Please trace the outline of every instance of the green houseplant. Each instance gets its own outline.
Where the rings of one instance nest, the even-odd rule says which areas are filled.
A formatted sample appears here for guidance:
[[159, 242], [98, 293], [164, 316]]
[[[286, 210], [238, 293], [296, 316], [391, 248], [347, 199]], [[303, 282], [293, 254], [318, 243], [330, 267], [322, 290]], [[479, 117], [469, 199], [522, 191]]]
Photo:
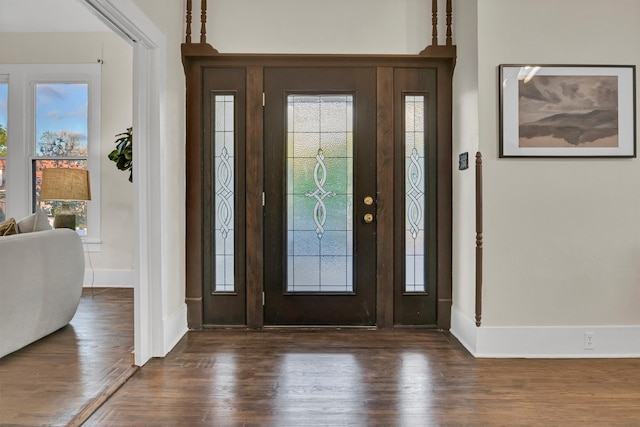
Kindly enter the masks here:
[[130, 173], [128, 181], [132, 182], [133, 154], [133, 142], [132, 127], [128, 127], [125, 133], [116, 134], [116, 147], [108, 156], [109, 159], [116, 163], [116, 167], [120, 170], [126, 171], [127, 169]]

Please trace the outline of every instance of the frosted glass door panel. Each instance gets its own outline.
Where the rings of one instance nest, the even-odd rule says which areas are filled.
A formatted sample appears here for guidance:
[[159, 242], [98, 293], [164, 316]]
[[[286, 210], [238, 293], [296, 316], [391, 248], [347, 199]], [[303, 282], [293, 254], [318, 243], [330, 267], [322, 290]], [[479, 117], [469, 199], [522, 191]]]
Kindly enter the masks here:
[[405, 286], [405, 292], [425, 292], [425, 286], [425, 217], [424, 213], [425, 199], [425, 125], [425, 96], [405, 96], [405, 103], [405, 187], [406, 191], [405, 208], [405, 249], [406, 253]]
[[287, 103], [287, 292], [313, 292], [330, 293], [353, 292], [353, 95], [288, 95]]
[[216, 95], [214, 104], [215, 116], [214, 122], [215, 126], [214, 136], [215, 146], [215, 202], [214, 206], [215, 230], [215, 292], [235, 292], [234, 269], [234, 151], [235, 132], [234, 109], [234, 95]]

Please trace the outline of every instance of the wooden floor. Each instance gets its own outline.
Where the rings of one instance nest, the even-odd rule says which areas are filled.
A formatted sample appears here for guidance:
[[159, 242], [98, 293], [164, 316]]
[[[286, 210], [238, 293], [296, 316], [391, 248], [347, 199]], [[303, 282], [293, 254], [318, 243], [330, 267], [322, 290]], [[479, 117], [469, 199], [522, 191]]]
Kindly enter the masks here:
[[131, 373], [130, 354], [133, 348], [133, 289], [101, 289], [84, 289], [79, 307], [71, 323], [62, 329], [22, 349], [0, 359], [0, 426], [74, 425], [78, 415], [107, 389]]
[[87, 426], [439, 426], [640, 426], [640, 359], [612, 360], [531, 360], [517, 359], [486, 360], [472, 358], [449, 333], [423, 330], [376, 331], [372, 330], [340, 330], [296, 331], [291, 330], [231, 331], [210, 330], [189, 333], [167, 357], [150, 361], [89, 419]]
[[[640, 359], [570, 360], [473, 359], [449, 333], [423, 330], [270, 330], [260, 331], [209, 330], [188, 333], [165, 359], [153, 359], [140, 369], [85, 422], [85, 426], [459, 426], [640, 426]], [[70, 327], [0, 360], [0, 425], [74, 425], [74, 416], [95, 397], [127, 373], [132, 342], [132, 290], [109, 290], [92, 297], [86, 294]]]

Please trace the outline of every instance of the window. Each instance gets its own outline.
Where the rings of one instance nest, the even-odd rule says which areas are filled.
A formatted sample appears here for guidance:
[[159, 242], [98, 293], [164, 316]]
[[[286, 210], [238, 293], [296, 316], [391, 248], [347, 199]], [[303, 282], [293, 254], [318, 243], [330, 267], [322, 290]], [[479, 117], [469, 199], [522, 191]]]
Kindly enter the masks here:
[[8, 86], [7, 82], [0, 75], [0, 222], [6, 220], [6, 203], [5, 199], [6, 189], [6, 180], [5, 176], [7, 149], [7, 108]]
[[[40, 200], [41, 177], [44, 168], [87, 168], [88, 147], [87, 143], [88, 111], [88, 96], [89, 88], [87, 83], [35, 83], [35, 156], [32, 161], [31, 169], [32, 175], [32, 202], [34, 209], [38, 203], [52, 219], [54, 210], [60, 209], [61, 201]], [[83, 201], [71, 201], [69, 206], [76, 215], [76, 229], [80, 235], [86, 235], [87, 229], [87, 203]]]
[[[34, 211], [36, 206], [40, 205], [52, 221], [55, 210], [60, 202], [39, 200], [42, 170], [47, 167], [87, 168], [90, 172], [92, 200], [88, 202], [72, 202], [71, 207], [77, 214], [76, 228], [85, 243], [96, 244], [100, 243], [100, 139], [100, 68], [99, 64], [58, 65], [0, 65], [0, 184], [0, 215], [20, 218]], [[2, 132], [6, 135], [6, 145], [2, 145]], [[97, 250], [96, 246], [91, 245], [88, 250]]]

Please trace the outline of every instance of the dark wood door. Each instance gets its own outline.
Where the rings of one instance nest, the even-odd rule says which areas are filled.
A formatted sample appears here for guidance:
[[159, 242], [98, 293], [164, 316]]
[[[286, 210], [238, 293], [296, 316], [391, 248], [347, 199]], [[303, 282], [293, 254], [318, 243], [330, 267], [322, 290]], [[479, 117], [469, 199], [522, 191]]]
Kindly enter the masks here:
[[265, 269], [264, 322], [268, 325], [374, 325], [376, 320], [376, 227], [375, 214], [376, 178], [376, 69], [363, 67], [315, 68], [264, 68], [265, 103], [264, 112], [265, 197], [264, 202], [264, 249]]

